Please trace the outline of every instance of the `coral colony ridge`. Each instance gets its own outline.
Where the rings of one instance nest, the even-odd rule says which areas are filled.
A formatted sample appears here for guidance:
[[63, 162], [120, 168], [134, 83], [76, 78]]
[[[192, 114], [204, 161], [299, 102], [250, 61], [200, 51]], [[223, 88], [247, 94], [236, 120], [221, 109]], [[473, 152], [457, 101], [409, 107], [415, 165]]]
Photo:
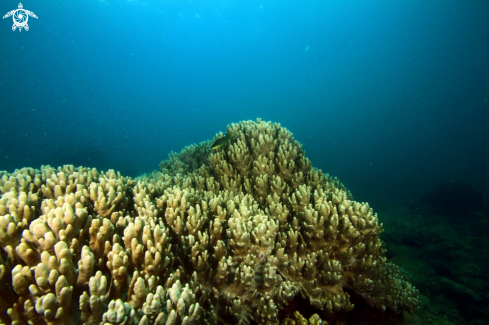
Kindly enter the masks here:
[[[378, 236], [383, 229], [368, 204], [354, 201], [351, 194], [338, 180], [312, 167], [298, 143], [289, 131], [278, 124], [259, 120], [228, 125], [226, 133], [234, 135], [228, 144], [211, 151], [209, 142], [188, 147], [160, 165], [160, 171], [133, 179], [112, 171], [102, 172], [90, 168], [67, 166], [55, 168], [43, 165], [40, 170], [25, 167], [12, 173], [0, 172], [0, 324], [248, 324], [252, 321], [261, 324], [296, 324], [291, 318], [279, 319], [278, 314], [299, 294], [313, 307], [333, 313], [352, 309], [351, 294], [362, 297], [368, 305], [383, 310], [416, 312], [419, 304], [418, 292], [393, 264], [386, 262], [385, 251]], [[309, 319], [308, 324], [321, 324], [318, 314]]]

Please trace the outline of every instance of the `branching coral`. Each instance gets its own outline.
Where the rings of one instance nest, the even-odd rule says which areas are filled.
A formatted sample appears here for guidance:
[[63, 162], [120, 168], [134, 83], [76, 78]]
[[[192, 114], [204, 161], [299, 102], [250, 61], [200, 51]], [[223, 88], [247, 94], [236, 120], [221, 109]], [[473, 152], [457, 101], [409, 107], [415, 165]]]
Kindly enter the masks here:
[[[172, 158], [182, 163], [177, 169], [168, 170], [169, 163], [162, 163], [162, 170], [133, 180], [110, 171], [103, 174], [94, 169], [64, 166], [57, 169], [47, 166], [37, 170], [27, 168], [0, 175], [0, 281], [0, 320], [4, 323], [33, 324], [248, 324], [252, 319], [260, 324], [279, 324], [278, 312], [299, 293], [315, 307], [332, 312], [353, 308], [348, 291], [360, 295], [372, 306], [382, 309], [416, 311], [418, 304], [418, 293], [383, 256], [384, 250], [378, 236], [382, 229], [369, 204], [356, 202], [339, 181], [313, 168], [291, 133], [279, 125], [259, 120], [231, 124], [226, 131], [236, 135], [229, 144], [211, 153], [205, 163], [199, 166], [192, 163], [203, 161], [202, 152], [210, 152], [197, 146], [185, 152], [185, 159]], [[315, 315], [309, 322], [320, 323]], [[200, 156], [192, 160], [192, 152]]]

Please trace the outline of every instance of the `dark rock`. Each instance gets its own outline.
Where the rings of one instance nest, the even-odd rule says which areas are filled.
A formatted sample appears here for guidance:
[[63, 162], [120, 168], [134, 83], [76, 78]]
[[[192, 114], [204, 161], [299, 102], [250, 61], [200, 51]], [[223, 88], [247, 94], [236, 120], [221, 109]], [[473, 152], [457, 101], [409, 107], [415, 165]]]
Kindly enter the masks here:
[[400, 242], [402, 245], [410, 247], [421, 247], [422, 245], [415, 241], [415, 240], [408, 237], [404, 237]]
[[469, 215], [473, 212], [484, 209], [485, 203], [482, 194], [469, 184], [462, 182], [447, 182], [441, 184], [424, 194], [415, 206], [420, 210], [427, 210], [437, 214], [458, 215], [463, 214]]
[[453, 274], [449, 268], [442, 264], [435, 264], [433, 267], [433, 269], [435, 273], [437, 276], [441, 276], [449, 279], [453, 281], [458, 282], [459, 281], [455, 275], [453, 275]]

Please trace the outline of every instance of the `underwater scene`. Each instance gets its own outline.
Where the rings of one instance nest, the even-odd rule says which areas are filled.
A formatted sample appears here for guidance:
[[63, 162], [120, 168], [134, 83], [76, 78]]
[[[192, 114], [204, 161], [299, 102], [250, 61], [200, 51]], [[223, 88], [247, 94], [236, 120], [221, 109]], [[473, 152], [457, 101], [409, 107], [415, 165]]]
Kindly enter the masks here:
[[195, 325], [199, 324], [240, 325], [448, 325], [489, 324], [489, 11], [489, 1], [355, 0], [60, 0], [0, 1], [0, 284], [0, 324], [38, 325]]

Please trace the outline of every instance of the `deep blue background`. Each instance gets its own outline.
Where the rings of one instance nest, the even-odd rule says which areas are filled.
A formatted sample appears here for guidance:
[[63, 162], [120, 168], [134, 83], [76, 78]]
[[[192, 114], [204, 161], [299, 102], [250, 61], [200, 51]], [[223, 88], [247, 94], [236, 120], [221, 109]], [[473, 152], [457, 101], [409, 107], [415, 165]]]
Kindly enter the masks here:
[[[26, 166], [74, 164], [116, 170], [131, 176], [154, 170], [170, 151], [180, 151], [184, 146], [210, 139], [230, 123], [258, 117], [280, 123], [289, 129], [302, 144], [313, 165], [339, 178], [353, 193], [356, 199], [381, 206], [404, 204], [441, 181], [467, 181], [488, 195], [489, 171], [489, 2], [460, 0], [332, 1], [157, 1], [153, 0], [131, 1], [63, 1], [30, 0], [23, 2], [25, 9], [33, 11], [40, 19], [29, 18], [30, 31], [12, 32], [12, 18], [0, 20], [0, 169], [9, 171]], [[0, 5], [1, 16], [18, 7], [18, 1], [2, 0]]]

